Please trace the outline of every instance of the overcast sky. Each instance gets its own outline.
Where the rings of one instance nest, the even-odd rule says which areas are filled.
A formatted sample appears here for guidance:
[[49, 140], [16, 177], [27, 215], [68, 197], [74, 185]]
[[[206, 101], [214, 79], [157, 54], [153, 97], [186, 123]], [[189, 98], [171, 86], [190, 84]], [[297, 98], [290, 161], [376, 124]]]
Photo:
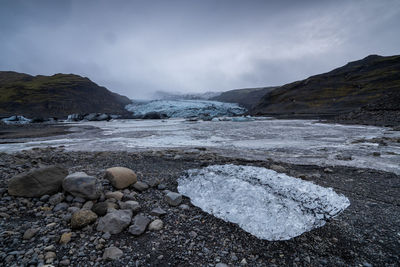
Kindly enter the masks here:
[[280, 85], [330, 70], [371, 54], [389, 55], [400, 54], [400, 0], [306, 1], [198, 0], [167, 1], [71, 0], [48, 1], [32, 0], [2, 0], [0, 8], [0, 70], [11, 70], [35, 75], [39, 74], [50, 75], [57, 73], [73, 73], [88, 77], [95, 82], [113, 91], [135, 98], [148, 98], [157, 90], [186, 93], [228, 90], [238, 88]]

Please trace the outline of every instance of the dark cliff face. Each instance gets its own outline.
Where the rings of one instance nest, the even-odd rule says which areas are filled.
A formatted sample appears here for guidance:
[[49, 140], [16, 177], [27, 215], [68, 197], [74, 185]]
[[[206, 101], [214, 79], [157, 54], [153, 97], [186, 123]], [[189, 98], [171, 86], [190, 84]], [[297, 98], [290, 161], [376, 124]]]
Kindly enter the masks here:
[[370, 108], [374, 107], [383, 110], [387, 109], [400, 111], [400, 105], [393, 106], [393, 100], [388, 102], [384, 100], [390, 95], [392, 99], [398, 97], [395, 102], [399, 103], [400, 81], [400, 56], [394, 56], [384, 57], [375, 55], [371, 55], [361, 60], [348, 63], [344, 66], [323, 74], [312, 76], [307, 79], [284, 85], [266, 94], [260, 101], [251, 111], [252, 114], [265, 115], [281, 115], [319, 117], [332, 117], [341, 114], [345, 114], [363, 107]]
[[69, 114], [76, 113], [92, 113], [96, 112], [100, 113], [123, 114], [127, 114], [124, 106], [132, 102], [127, 97], [119, 95], [108, 90], [104, 87], [99, 86], [87, 78], [71, 74], [56, 74], [52, 76], [32, 76], [25, 74], [13, 72], [0, 72], [0, 116], [3, 117], [14, 115], [23, 115], [29, 117], [65, 117]]
[[248, 109], [250, 109], [254, 107], [254, 105], [258, 103], [262, 97], [273, 90], [278, 87], [264, 87], [262, 88], [255, 88], [237, 89], [224, 92], [221, 94], [217, 96], [210, 99], [211, 100], [212, 100], [231, 103], [237, 103]]

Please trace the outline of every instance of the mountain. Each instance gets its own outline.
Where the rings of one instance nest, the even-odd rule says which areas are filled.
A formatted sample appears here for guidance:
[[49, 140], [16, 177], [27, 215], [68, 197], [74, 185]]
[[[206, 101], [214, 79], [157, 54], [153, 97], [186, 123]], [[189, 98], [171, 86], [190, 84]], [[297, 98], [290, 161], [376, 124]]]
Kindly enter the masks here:
[[210, 98], [210, 100], [221, 101], [219, 102], [237, 103], [246, 108], [249, 109], [253, 108], [260, 100], [263, 96], [275, 89], [278, 87], [263, 87], [261, 88], [255, 88], [237, 89], [224, 92], [217, 96]]
[[334, 117], [340, 115], [344, 118], [344, 114], [356, 113], [370, 110], [400, 115], [400, 56], [389, 56], [385, 57], [376, 55], [371, 55], [363, 59], [349, 63], [344, 66], [323, 74], [312, 76], [307, 79], [284, 85], [266, 94], [260, 101], [251, 111], [252, 114], [298, 117]]
[[99, 86], [87, 78], [72, 74], [57, 74], [50, 76], [42, 76], [44, 75], [33, 76], [26, 74], [8, 71], [0, 71], [0, 117], [5, 117], [13, 115], [22, 115], [28, 117], [65, 117], [69, 114], [76, 113], [108, 113], [113, 114], [128, 115], [127, 111], [124, 107], [132, 102], [126, 97], [112, 92], [103, 87]]

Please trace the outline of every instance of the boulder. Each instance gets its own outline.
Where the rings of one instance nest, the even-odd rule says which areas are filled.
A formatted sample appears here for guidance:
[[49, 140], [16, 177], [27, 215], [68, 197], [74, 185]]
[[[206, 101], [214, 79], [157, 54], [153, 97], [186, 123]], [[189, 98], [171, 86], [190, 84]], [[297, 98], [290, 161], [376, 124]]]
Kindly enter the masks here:
[[166, 202], [170, 205], [173, 206], [178, 206], [182, 201], [182, 195], [178, 193], [172, 192], [168, 192], [165, 197]]
[[114, 167], [106, 170], [105, 177], [105, 178], [109, 180], [112, 185], [113, 186], [118, 189], [123, 189], [128, 187], [132, 184], [136, 183], [137, 181], [137, 176], [131, 169], [123, 167]]
[[98, 180], [94, 176], [90, 176], [83, 172], [77, 172], [67, 176], [63, 181], [62, 185], [65, 191], [69, 192], [71, 194], [76, 197], [94, 200], [100, 197], [101, 191], [101, 186]]
[[130, 224], [132, 216], [132, 211], [128, 210], [115, 210], [107, 214], [99, 219], [97, 227], [97, 231], [108, 232], [111, 234], [117, 234], [123, 231]]
[[131, 234], [136, 236], [140, 235], [145, 231], [147, 226], [150, 222], [150, 219], [142, 215], [137, 215], [133, 218], [132, 223], [132, 225], [130, 226], [128, 230]]
[[123, 251], [116, 247], [112, 246], [110, 247], [109, 247], [104, 250], [103, 259], [104, 260], [114, 260], [118, 259], [123, 256]]
[[73, 214], [71, 218], [71, 228], [73, 229], [77, 229], [82, 228], [96, 221], [98, 217], [97, 214], [90, 210], [85, 209], [81, 209]]
[[56, 193], [61, 190], [62, 180], [68, 175], [68, 171], [62, 167], [54, 166], [50, 166], [32, 170], [24, 173], [19, 174], [10, 179], [8, 183], [8, 193], [13, 196], [30, 197], [40, 197], [44, 195], [51, 195]]

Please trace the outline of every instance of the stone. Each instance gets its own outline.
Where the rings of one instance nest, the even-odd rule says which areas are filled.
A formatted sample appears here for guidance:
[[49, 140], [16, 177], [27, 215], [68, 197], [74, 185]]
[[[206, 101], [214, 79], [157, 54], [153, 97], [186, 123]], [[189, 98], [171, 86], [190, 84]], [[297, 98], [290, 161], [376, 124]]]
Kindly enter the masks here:
[[117, 200], [122, 200], [122, 199], [124, 195], [122, 192], [118, 191], [113, 191], [115, 192], [109, 192], [105, 193], [106, 200], [107, 199], [113, 198]]
[[35, 236], [38, 232], [39, 232], [40, 228], [31, 228], [27, 229], [24, 233], [23, 238], [24, 240], [28, 240]]
[[157, 207], [150, 211], [150, 215], [156, 216], [160, 216], [159, 217], [167, 214], [167, 212], [161, 208]]
[[44, 251], [55, 251], [56, 249], [57, 248], [53, 245], [48, 245], [50, 246], [46, 246], [44, 249]]
[[214, 266], [216, 267], [229, 267], [227, 264], [223, 263], [219, 263]]
[[158, 184], [157, 187], [158, 190], [165, 190], [166, 189], [166, 185], [164, 184]]
[[273, 164], [268, 168], [275, 171], [279, 173], [283, 173], [286, 172], [286, 169], [282, 166], [274, 164]]
[[106, 202], [100, 202], [95, 204], [94, 204], [91, 210], [97, 214], [99, 216], [103, 216], [107, 214], [109, 209], [115, 209], [117, 208], [117, 204], [116, 203]]
[[72, 237], [72, 233], [70, 232], [66, 232], [68, 233], [63, 233], [60, 238], [59, 243], [62, 244], [66, 244], [70, 242]]
[[94, 200], [100, 197], [101, 191], [101, 186], [98, 180], [94, 176], [90, 176], [83, 172], [77, 172], [67, 176], [63, 181], [62, 185], [65, 191], [69, 192], [71, 194], [76, 197], [79, 197], [85, 199]]
[[85, 203], [82, 207], [82, 209], [86, 209], [91, 210], [92, 209], [94, 204], [93, 201], [89, 201], [85, 202]]
[[66, 202], [62, 202], [62, 203], [57, 204], [53, 209], [54, 212], [67, 210], [69, 207], [69, 206]]
[[61, 193], [58, 193], [50, 197], [48, 201], [51, 205], [56, 205], [60, 203], [64, 200], [65, 197], [63, 193], [59, 192]]
[[130, 224], [132, 216], [132, 211], [128, 210], [114, 210], [99, 219], [97, 227], [97, 231], [108, 232], [111, 234], [117, 234], [123, 231]]
[[13, 196], [30, 197], [40, 197], [44, 195], [51, 195], [56, 193], [60, 191], [63, 179], [67, 176], [68, 172], [67, 170], [61, 167], [55, 166], [50, 166], [32, 170], [19, 174], [11, 178], [8, 183], [8, 193]]
[[71, 228], [73, 229], [77, 229], [82, 228], [96, 221], [98, 217], [97, 214], [90, 210], [82, 209], [73, 214], [71, 218]]
[[45, 256], [45, 260], [54, 259], [56, 258], [56, 253], [52, 251], [48, 251], [50, 252], [46, 252]]
[[122, 167], [114, 167], [106, 170], [105, 176], [104, 178], [110, 181], [111, 185], [116, 188], [119, 189], [123, 189], [128, 187], [132, 184], [136, 183], [137, 181], [137, 176], [134, 171], [128, 168]]
[[125, 209], [129, 210], [133, 210], [131, 211], [136, 212], [140, 210], [141, 208], [140, 204], [136, 201], [128, 200], [130, 201], [123, 202], [119, 202], [119, 205], [121, 209], [125, 210]]
[[170, 205], [173, 206], [178, 206], [182, 201], [182, 195], [178, 193], [172, 192], [168, 192], [165, 197], [166, 202]]
[[137, 215], [133, 218], [132, 223], [133, 224], [129, 227], [128, 232], [136, 236], [141, 235], [146, 230], [147, 226], [150, 222], [150, 219], [142, 215]]
[[148, 184], [144, 182], [139, 181], [137, 182], [133, 185], [134, 189], [138, 190], [138, 191], [142, 192], [148, 189], [149, 187], [149, 185]]
[[148, 229], [151, 231], [158, 231], [162, 229], [163, 227], [163, 221], [159, 219], [157, 219], [153, 221], [149, 224]]
[[123, 251], [116, 247], [112, 246], [110, 247], [109, 247], [104, 250], [103, 257], [104, 260], [114, 260], [118, 259], [123, 256]]
[[61, 266], [69, 266], [70, 264], [70, 260], [69, 259], [65, 259], [59, 262], [60, 267]]

